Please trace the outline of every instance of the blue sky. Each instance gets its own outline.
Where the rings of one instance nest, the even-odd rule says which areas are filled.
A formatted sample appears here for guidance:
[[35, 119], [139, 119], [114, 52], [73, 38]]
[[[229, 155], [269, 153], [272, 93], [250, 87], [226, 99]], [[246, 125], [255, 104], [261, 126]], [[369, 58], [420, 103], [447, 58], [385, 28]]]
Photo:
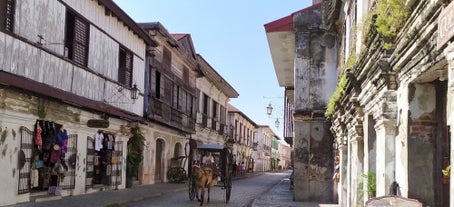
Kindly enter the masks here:
[[[273, 65], [264, 28], [265, 24], [289, 15], [313, 4], [311, 0], [232, 0], [228, 1], [204, 0], [114, 0], [115, 3], [137, 22], [160, 22], [171, 33], [187, 33], [191, 34], [195, 50], [240, 94], [238, 98], [231, 99], [230, 103], [259, 125], [269, 125], [279, 137], [283, 137], [282, 128], [283, 100], [284, 88], [279, 87]], [[270, 118], [266, 113], [266, 107], [270, 102], [273, 106], [275, 112]], [[281, 123], [279, 129], [273, 125], [277, 117]]]

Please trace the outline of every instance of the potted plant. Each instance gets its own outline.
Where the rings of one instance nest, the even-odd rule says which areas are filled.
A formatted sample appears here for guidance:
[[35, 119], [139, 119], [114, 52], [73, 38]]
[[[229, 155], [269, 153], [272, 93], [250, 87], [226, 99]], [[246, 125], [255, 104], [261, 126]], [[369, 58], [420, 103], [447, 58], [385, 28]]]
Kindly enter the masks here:
[[371, 172], [367, 172], [369, 173], [363, 174], [363, 178], [365, 178], [367, 186], [366, 187], [366, 192], [368, 193], [368, 197], [371, 198], [376, 196], [376, 178], [375, 173]]
[[135, 178], [137, 178], [138, 174], [138, 170], [141, 163], [143, 159], [143, 152], [145, 144], [145, 139], [143, 135], [141, 134], [139, 126], [135, 128], [131, 128], [132, 137], [128, 140], [127, 146], [128, 152], [127, 151], [126, 173], [126, 186], [127, 188], [132, 187], [132, 183]]

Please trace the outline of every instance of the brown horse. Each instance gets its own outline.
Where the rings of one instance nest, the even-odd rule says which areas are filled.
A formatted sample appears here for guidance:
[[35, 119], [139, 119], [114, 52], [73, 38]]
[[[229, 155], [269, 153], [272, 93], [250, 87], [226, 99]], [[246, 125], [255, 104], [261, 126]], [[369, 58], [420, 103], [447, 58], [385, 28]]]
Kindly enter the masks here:
[[[213, 173], [211, 168], [209, 167], [203, 167], [203, 169], [199, 166], [195, 165], [194, 167], [193, 165], [193, 175], [195, 179], [196, 182], [197, 196], [198, 201], [200, 201], [200, 206], [202, 206], [204, 201], [204, 196], [205, 188], [209, 189], [208, 190], [207, 203], [209, 203], [210, 199], [210, 189], [213, 184]], [[200, 192], [200, 199], [199, 196], [199, 190]]]

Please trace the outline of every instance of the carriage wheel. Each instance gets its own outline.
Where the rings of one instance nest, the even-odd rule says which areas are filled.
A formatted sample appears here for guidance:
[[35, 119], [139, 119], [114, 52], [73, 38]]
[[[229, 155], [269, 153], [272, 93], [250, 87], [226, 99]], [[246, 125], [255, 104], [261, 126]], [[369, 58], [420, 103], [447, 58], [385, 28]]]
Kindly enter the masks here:
[[189, 190], [189, 198], [192, 202], [193, 201], [196, 195], [196, 191], [195, 180], [192, 176], [189, 179], [189, 184], [188, 188], [189, 186], [188, 192]]
[[226, 192], [226, 203], [228, 203], [230, 199], [232, 186], [232, 182], [231, 177], [229, 177], [225, 179], [224, 185]]

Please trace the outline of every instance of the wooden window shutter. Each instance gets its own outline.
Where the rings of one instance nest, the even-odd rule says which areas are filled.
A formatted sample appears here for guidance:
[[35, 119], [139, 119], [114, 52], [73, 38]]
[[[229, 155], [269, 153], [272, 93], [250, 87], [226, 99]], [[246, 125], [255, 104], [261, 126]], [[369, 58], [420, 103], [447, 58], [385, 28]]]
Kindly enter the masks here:
[[186, 104], [186, 91], [182, 90], [181, 90], [179, 95], [179, 99], [178, 108], [183, 111], [185, 110]]
[[160, 99], [162, 99], [164, 96], [165, 95], [164, 90], [164, 86], [165, 78], [164, 78], [165, 76], [160, 73], [159, 80], [159, 94], [158, 94]]
[[212, 112], [211, 110], [212, 114], [212, 118], [216, 119], [218, 117], [217, 113], [218, 115], [217, 107], [218, 109], [218, 104], [217, 102], [213, 100], [212, 105]]
[[170, 70], [171, 62], [171, 54], [170, 50], [164, 47], [163, 52], [163, 64], [169, 67]]
[[150, 66], [151, 70], [150, 75], [150, 82], [151, 80], [150, 89], [152, 95], [153, 93], [153, 97], [155, 97], [156, 91], [156, 69]]
[[189, 85], [189, 71], [188, 67], [185, 66], [183, 69], [183, 77], [185, 84]]
[[227, 123], [226, 122], [226, 109], [225, 107], [221, 105], [220, 108], [220, 122], [223, 124]]
[[87, 23], [85, 22], [80, 18], [76, 16], [75, 19], [74, 26], [74, 30], [73, 51], [73, 61], [74, 61], [79, 64], [85, 66], [87, 65], [88, 48], [89, 28]]
[[120, 47], [119, 58], [118, 80], [120, 83], [128, 87], [132, 87], [132, 81], [133, 63], [133, 57], [132, 53], [128, 51], [124, 48]]
[[179, 90], [179, 86], [175, 84], [173, 84], [173, 102], [172, 106], [175, 108], [177, 108], [178, 104], [178, 98]]
[[192, 113], [192, 106], [193, 96], [189, 93], [187, 93], [186, 105], [186, 109], [185, 110], [187, 114], [191, 115]]
[[133, 86], [132, 85], [133, 61], [133, 57], [132, 53], [128, 52], [127, 54], [126, 52], [126, 57], [125, 74], [125, 82], [124, 84], [129, 87]]
[[1, 0], [0, 3], [0, 28], [7, 30], [5, 31], [13, 32], [14, 28], [14, 24], [15, 4], [15, 0]]
[[196, 89], [196, 93], [194, 99], [193, 98], [193, 103], [192, 116], [193, 114], [194, 118], [199, 110], [199, 106], [200, 96], [201, 92], [200, 89]]
[[164, 80], [164, 87], [163, 91], [165, 93], [161, 95], [163, 95], [163, 101], [168, 104], [171, 104], [172, 96], [173, 84], [171, 80], [168, 78], [166, 77], [162, 80]]

